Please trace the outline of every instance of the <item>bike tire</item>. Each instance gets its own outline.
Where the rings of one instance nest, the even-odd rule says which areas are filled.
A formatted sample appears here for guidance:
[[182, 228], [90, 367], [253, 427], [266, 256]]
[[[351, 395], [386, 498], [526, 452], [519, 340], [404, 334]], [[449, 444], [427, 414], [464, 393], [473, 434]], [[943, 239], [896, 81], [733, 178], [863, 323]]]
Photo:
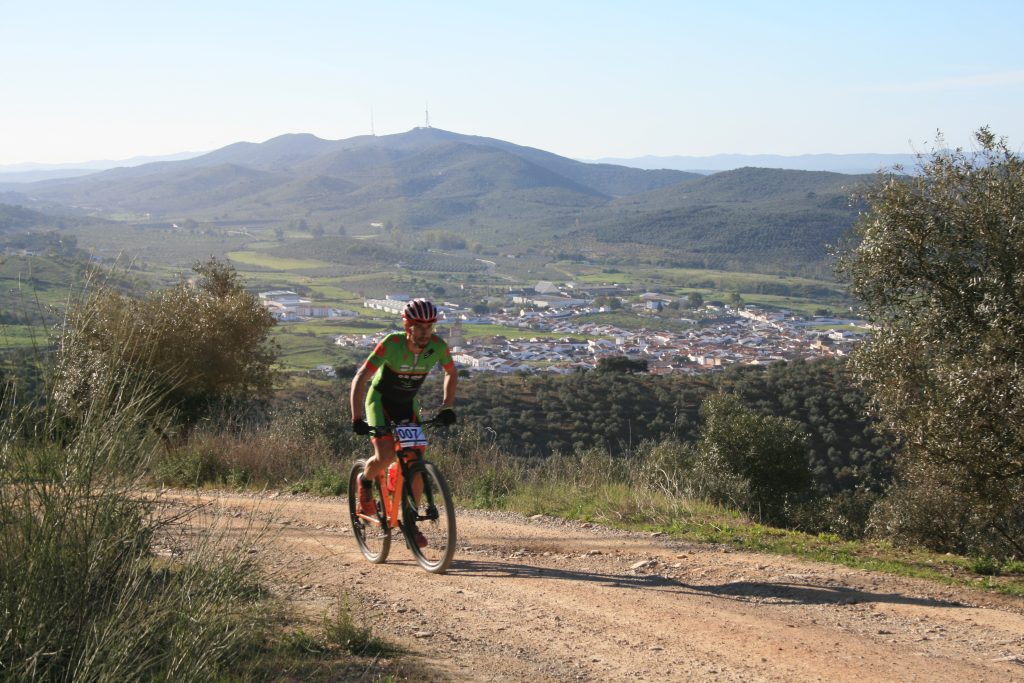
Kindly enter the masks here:
[[[455, 510], [447, 482], [436, 466], [428, 462], [421, 462], [411, 467], [402, 492], [402, 530], [409, 548], [419, 565], [428, 572], [441, 575], [449, 568], [455, 553], [457, 540]], [[418, 506], [412, 494], [412, 483], [418, 475], [423, 478], [423, 490]], [[417, 545], [414, 535], [417, 529], [426, 537], [427, 545], [422, 548]]]
[[350, 472], [348, 487], [348, 502], [352, 532], [363, 556], [372, 563], [377, 564], [385, 562], [389, 553], [391, 542], [391, 531], [384, 516], [383, 497], [379, 481], [374, 483], [374, 491], [379, 523], [375, 524], [364, 520], [356, 514], [356, 510], [359, 486], [358, 477], [365, 469], [365, 460], [359, 459], [353, 465]]

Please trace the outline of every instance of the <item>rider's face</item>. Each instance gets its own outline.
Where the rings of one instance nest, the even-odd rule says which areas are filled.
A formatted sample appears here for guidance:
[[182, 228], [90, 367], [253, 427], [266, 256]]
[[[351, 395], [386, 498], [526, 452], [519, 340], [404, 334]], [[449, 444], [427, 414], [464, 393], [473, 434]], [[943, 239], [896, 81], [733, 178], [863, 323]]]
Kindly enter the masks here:
[[430, 340], [433, 333], [434, 323], [422, 323], [417, 322], [413, 323], [407, 323], [406, 327], [407, 337], [410, 345], [415, 352], [420, 352], [426, 347]]

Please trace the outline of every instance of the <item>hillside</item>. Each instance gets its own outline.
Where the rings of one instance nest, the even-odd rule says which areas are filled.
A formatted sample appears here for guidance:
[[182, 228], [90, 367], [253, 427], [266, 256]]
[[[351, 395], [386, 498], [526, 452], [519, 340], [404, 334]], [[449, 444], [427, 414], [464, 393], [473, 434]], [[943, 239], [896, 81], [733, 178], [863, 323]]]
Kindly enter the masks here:
[[[6, 192], [7, 201], [59, 203], [100, 216], [146, 216], [146, 223], [177, 223], [189, 219], [213, 226], [286, 226], [300, 219], [334, 233], [341, 227], [350, 235], [382, 237], [374, 226], [390, 224], [400, 230], [403, 248], [416, 245], [420, 230], [445, 230], [507, 253], [548, 252], [602, 259], [631, 259], [640, 249], [645, 261], [690, 266], [827, 275], [825, 244], [835, 242], [857, 216], [847, 200], [851, 189], [872, 177], [751, 167], [708, 176], [669, 170], [644, 170], [608, 164], [589, 164], [503, 141], [419, 127], [402, 134], [331, 141], [308, 135], [285, 135], [260, 143], [240, 142], [194, 158], [115, 169], [86, 176], [22, 185], [22, 193]], [[315, 244], [292, 245], [296, 256], [314, 256], [300, 251]]]
[[661, 247], [666, 250], [666, 257], [679, 265], [740, 270], [772, 270], [785, 268], [787, 263], [809, 265], [824, 262], [827, 244], [835, 244], [853, 224], [857, 214], [849, 199], [852, 193], [871, 182], [874, 176], [854, 176], [834, 173], [743, 168], [631, 197], [618, 199], [583, 215], [578, 233], [593, 236], [597, 241], [615, 244], [636, 243]]

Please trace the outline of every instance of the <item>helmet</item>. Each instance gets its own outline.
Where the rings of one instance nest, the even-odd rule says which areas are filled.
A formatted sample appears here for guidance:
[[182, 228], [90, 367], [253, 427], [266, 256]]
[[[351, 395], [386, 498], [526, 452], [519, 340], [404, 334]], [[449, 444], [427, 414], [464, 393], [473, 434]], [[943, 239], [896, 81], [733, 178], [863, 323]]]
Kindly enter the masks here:
[[410, 323], [435, 323], [438, 316], [437, 308], [429, 301], [425, 299], [419, 298], [411, 300], [407, 303], [403, 311], [402, 316], [403, 320]]

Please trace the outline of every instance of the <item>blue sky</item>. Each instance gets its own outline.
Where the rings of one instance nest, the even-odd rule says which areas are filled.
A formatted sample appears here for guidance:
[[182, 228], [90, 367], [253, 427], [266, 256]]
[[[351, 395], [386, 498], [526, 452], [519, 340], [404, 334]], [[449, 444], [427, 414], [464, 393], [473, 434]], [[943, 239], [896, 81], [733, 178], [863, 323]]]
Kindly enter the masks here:
[[506, 140], [576, 158], [719, 154], [900, 153], [926, 149], [940, 129], [950, 144], [969, 145], [971, 131], [988, 124], [1017, 148], [1024, 146], [1024, 50], [1020, 46], [1024, 2], [721, 2], [444, 2], [257, 1], [83, 2], [0, 0], [0, 164], [68, 162], [210, 150], [241, 140], [259, 142], [284, 133], [310, 133], [332, 140], [370, 133], [393, 134], [423, 124], [427, 106], [433, 127]]

